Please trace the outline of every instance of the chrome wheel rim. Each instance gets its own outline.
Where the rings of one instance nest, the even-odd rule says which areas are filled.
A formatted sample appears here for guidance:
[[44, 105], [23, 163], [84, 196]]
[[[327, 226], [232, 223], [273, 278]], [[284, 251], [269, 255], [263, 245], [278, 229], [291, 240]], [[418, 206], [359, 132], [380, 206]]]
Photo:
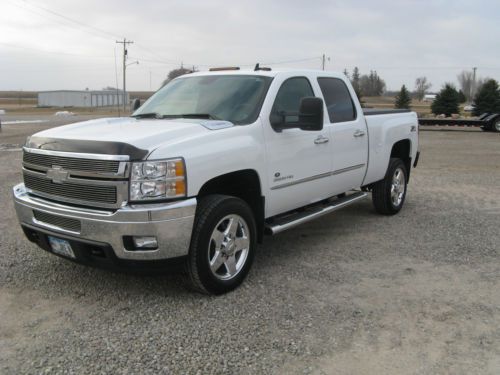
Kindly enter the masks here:
[[495, 128], [497, 132], [500, 132], [500, 121], [497, 121], [495, 124]]
[[392, 204], [396, 207], [400, 205], [403, 199], [405, 191], [406, 186], [405, 181], [405, 176], [402, 168], [397, 168], [393, 175], [391, 187], [391, 198]]
[[212, 273], [217, 279], [224, 280], [229, 280], [238, 275], [245, 265], [248, 255], [250, 245], [250, 241], [247, 222], [241, 216], [233, 214], [225, 216], [215, 227], [210, 238], [208, 250], [208, 256], [209, 266]]

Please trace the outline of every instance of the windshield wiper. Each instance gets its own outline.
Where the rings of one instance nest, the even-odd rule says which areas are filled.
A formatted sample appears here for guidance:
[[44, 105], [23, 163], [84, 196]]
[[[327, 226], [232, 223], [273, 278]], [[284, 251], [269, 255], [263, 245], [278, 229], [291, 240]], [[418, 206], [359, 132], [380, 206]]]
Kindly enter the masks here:
[[138, 118], [154, 118], [158, 119], [162, 117], [158, 113], [154, 112], [149, 112], [151, 113], [142, 113], [135, 115], [131, 115], [131, 117]]
[[190, 114], [181, 114], [163, 115], [159, 117], [164, 118], [187, 118], [202, 119], [217, 120], [221, 120], [221, 119], [211, 114], [203, 113], [194, 113]]

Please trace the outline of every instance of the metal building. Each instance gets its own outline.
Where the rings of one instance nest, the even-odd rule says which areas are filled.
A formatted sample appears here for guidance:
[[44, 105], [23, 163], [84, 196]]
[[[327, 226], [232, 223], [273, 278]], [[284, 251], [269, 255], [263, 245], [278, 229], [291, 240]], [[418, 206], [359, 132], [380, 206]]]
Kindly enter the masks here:
[[[43, 91], [38, 93], [38, 107], [97, 107], [116, 106], [123, 105], [124, 96], [123, 91], [109, 90], [94, 91], [86, 90], [81, 91], [65, 90], [58, 90], [54, 91]], [[129, 101], [129, 96], [126, 92], [125, 98], [127, 104]]]

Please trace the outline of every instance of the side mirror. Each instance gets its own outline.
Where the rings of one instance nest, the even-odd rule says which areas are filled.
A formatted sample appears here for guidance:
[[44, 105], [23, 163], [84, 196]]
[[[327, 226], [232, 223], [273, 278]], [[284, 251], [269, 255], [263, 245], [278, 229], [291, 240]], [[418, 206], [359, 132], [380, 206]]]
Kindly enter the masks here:
[[294, 113], [280, 112], [271, 114], [270, 121], [273, 128], [278, 132], [280, 132], [284, 129], [299, 128], [308, 131], [319, 131], [323, 129], [323, 99], [316, 97], [305, 97], [301, 99], [299, 113]]
[[132, 105], [132, 111], [136, 111], [141, 105], [141, 103], [140, 99], [137, 98], [133, 100]]
[[306, 97], [301, 100], [300, 104], [299, 115], [299, 121], [300, 129], [304, 130], [313, 131], [319, 131], [323, 129], [323, 99], [316, 97]]

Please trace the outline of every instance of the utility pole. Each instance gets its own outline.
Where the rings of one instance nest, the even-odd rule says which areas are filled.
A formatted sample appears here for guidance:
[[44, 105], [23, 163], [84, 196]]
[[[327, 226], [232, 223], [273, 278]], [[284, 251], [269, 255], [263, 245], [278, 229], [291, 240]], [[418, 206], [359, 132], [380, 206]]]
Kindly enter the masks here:
[[473, 102], [475, 93], [476, 81], [476, 73], [477, 67], [473, 67], [473, 79], [471, 87], [471, 103]]
[[322, 56], [322, 68], [323, 72], [325, 69], [325, 65], [326, 61], [330, 61], [330, 57], [327, 57], [324, 53]]
[[133, 41], [127, 41], [125, 37], [122, 41], [116, 41], [116, 43], [123, 44], [123, 107], [124, 113], [126, 110], [126, 71], [127, 49], [127, 45], [129, 44], [133, 44]]

